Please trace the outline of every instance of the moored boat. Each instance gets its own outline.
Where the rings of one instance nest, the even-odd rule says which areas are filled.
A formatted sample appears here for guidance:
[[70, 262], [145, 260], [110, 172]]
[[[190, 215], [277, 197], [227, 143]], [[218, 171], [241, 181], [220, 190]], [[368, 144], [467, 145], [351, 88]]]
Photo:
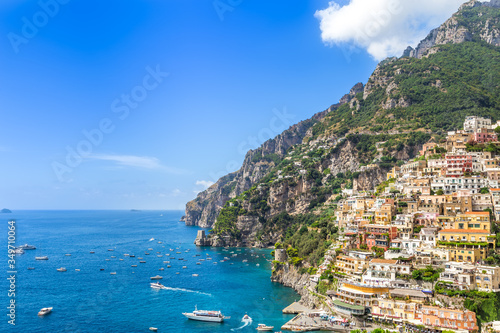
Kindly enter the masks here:
[[264, 324], [258, 324], [257, 329], [259, 331], [272, 331], [274, 328], [274, 326], [268, 326]]
[[163, 279], [163, 277], [159, 275], [156, 275], [156, 276], [149, 278], [152, 280], [159, 280]]
[[57, 271], [61, 272], [65, 272], [68, 270], [66, 268], [62, 267], [60, 268], [58, 268]]
[[46, 308], [42, 308], [38, 313], [39, 316], [44, 316], [52, 312], [53, 307], [48, 307]]
[[220, 311], [216, 311], [198, 310], [195, 306], [195, 310], [191, 313], [182, 313], [183, 315], [189, 319], [194, 320], [210, 322], [216, 322], [221, 323], [226, 319], [230, 319], [230, 317], [227, 317], [223, 315]]

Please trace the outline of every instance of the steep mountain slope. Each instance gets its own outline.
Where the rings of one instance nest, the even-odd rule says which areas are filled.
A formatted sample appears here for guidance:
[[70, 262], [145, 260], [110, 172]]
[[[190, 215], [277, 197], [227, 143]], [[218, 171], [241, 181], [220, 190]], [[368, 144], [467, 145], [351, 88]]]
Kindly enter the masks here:
[[258, 149], [248, 153], [240, 170], [222, 178], [186, 206], [186, 224], [214, 227], [208, 240], [198, 240], [198, 244], [211, 245], [266, 246], [293, 236], [306, 225], [315, 225], [319, 232], [310, 234], [309, 245], [310, 252], [299, 254], [304, 258], [310, 256], [315, 260], [321, 253], [327, 235], [336, 232], [335, 226], [329, 222], [342, 188], [371, 189], [384, 180], [386, 170], [402, 160], [415, 157], [423, 142], [442, 139], [447, 131], [459, 127], [466, 115], [481, 115], [497, 120], [500, 114], [500, 50], [498, 46], [499, 4], [496, 0], [489, 3], [472, 1], [464, 5], [453, 17], [431, 33], [415, 50], [410, 50], [401, 58], [387, 59], [379, 64], [365, 85], [358, 84], [337, 104], [307, 120], [292, 127]]

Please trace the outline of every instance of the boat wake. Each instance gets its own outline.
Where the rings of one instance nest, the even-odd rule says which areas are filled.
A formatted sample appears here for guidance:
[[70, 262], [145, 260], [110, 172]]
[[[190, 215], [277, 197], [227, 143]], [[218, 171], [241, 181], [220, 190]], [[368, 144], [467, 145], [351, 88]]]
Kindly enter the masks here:
[[253, 322], [252, 321], [251, 319], [244, 319], [241, 321], [245, 323], [241, 326], [240, 327], [231, 329], [231, 331], [235, 331], [240, 330], [249, 325]]
[[181, 288], [165, 287], [161, 289], [164, 289], [173, 291], [177, 291], [186, 292], [195, 293], [212, 297], [213, 296], [212, 294], [199, 291], [192, 290]]

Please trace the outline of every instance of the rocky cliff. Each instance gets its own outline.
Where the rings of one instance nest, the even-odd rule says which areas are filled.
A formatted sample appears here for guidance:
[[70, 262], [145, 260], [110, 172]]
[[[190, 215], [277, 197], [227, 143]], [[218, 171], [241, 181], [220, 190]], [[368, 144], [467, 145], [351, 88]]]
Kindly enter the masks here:
[[497, 15], [496, 9], [500, 8], [500, 0], [493, 0], [489, 2], [483, 2], [476, 0], [472, 0], [462, 5], [459, 11], [439, 27], [431, 31], [427, 37], [414, 49], [408, 46], [403, 55], [404, 56], [419, 58], [429, 55], [433, 47], [437, 45], [462, 43], [467, 41], [480, 40], [495, 46], [500, 46], [500, 19]]
[[318, 298], [311, 293], [315, 290], [315, 284], [310, 279], [310, 274], [301, 274], [296, 267], [287, 263], [282, 264], [275, 264], [273, 272], [271, 277], [271, 281], [280, 283], [285, 286], [293, 288], [301, 297], [301, 303], [306, 306], [312, 309], [317, 308], [322, 306]]
[[361, 191], [370, 190], [386, 179], [386, 172], [392, 167], [416, 156], [422, 145], [432, 139], [436, 142], [444, 137], [447, 131], [459, 127], [466, 115], [481, 115], [497, 120], [500, 107], [500, 76], [493, 74], [500, 72], [500, 53], [498, 43], [500, 8], [498, 0], [487, 3], [472, 1], [463, 6], [458, 13], [433, 32], [415, 49], [401, 58], [388, 58], [378, 65], [365, 85], [358, 83], [338, 103], [306, 120], [295, 125], [257, 149], [248, 152], [240, 170], [221, 178], [212, 186], [186, 205], [185, 224], [213, 227], [213, 232], [196, 243], [207, 246], [272, 246], [275, 242], [289, 238], [306, 223], [312, 223], [321, 216], [331, 221], [336, 202], [346, 190]]

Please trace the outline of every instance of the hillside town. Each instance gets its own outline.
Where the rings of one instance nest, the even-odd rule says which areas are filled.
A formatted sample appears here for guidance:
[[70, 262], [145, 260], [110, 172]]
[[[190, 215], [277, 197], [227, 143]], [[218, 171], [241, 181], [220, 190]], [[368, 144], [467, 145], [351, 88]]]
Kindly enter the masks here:
[[[447, 133], [446, 140], [432, 141], [424, 144], [419, 157], [393, 167], [387, 174], [386, 180], [373, 191], [357, 192], [351, 189], [344, 189], [342, 199], [337, 202], [335, 218], [340, 235], [327, 251], [323, 262], [310, 278], [317, 291], [323, 290], [324, 304], [331, 311], [349, 318], [358, 318], [360, 322], [369, 321], [403, 327], [407, 331], [440, 332], [479, 332], [480, 323], [484, 332], [500, 332], [500, 322], [478, 323], [477, 311], [470, 311], [472, 302], [481, 307], [480, 300], [500, 291], [500, 256], [496, 251], [500, 232], [496, 221], [500, 221], [500, 144], [497, 135], [500, 122], [492, 123], [491, 119], [468, 115], [462, 129]], [[276, 260], [284, 262], [285, 249], [276, 249]]]

